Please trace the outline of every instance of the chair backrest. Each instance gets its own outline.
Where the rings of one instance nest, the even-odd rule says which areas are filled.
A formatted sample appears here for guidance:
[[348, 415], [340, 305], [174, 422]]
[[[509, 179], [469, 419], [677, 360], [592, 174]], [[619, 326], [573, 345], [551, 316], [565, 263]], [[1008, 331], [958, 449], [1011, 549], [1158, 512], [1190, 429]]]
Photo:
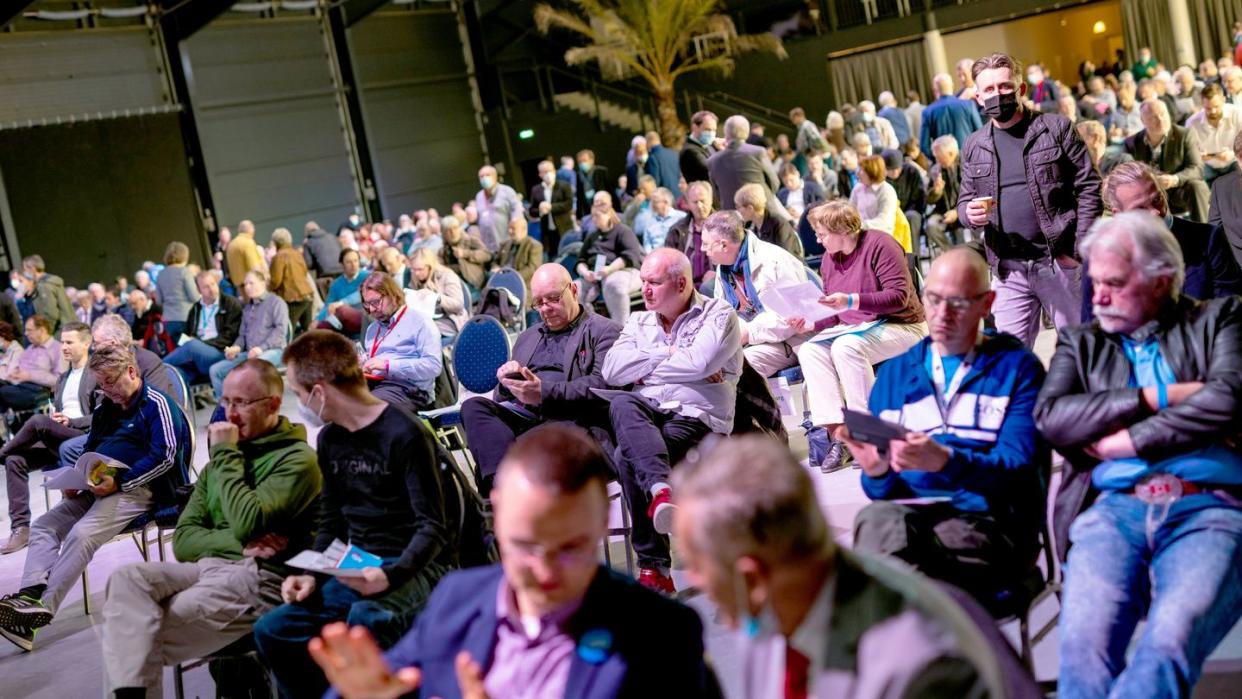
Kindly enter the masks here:
[[560, 256], [566, 254], [568, 246], [581, 243], [583, 238], [582, 231], [575, 230], [568, 233], [561, 238], [556, 252], [556, 256]]
[[185, 415], [189, 429], [188, 457], [185, 461], [190, 472], [185, 474], [188, 483], [195, 473], [193, 466], [196, 450], [197, 425], [195, 408], [192, 395], [182, 373], [171, 365], [164, 364], [163, 366], [169, 375], [169, 383], [173, 391], [170, 396]]
[[825, 250], [818, 240], [814, 231], [807, 218], [807, 211], [803, 211], [797, 224], [797, 228], [798, 236], [802, 244], [803, 248], [804, 257], [808, 259], [820, 257], [824, 254]]
[[511, 268], [506, 267], [500, 269], [491, 276], [487, 283], [487, 287], [502, 288], [507, 290], [515, 296], [519, 301], [519, 308], [524, 308], [526, 299], [526, 288], [524, 280], [518, 272]]
[[507, 332], [498, 320], [489, 316], [473, 316], [456, 338], [453, 348], [453, 369], [461, 385], [473, 393], [485, 394], [493, 390], [497, 384], [496, 371], [510, 358], [511, 348]]

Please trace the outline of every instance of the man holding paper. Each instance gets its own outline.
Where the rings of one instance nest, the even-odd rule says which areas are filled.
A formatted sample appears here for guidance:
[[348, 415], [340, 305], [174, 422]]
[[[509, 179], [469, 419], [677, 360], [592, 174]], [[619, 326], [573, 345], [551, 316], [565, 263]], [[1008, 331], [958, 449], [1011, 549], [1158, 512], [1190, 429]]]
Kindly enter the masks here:
[[226, 418], [208, 426], [209, 460], [178, 522], [172, 543], [177, 562], [153, 561], [122, 566], [108, 578], [103, 628], [103, 655], [109, 686], [117, 697], [161, 697], [162, 667], [211, 654], [250, 633], [253, 622], [279, 602], [280, 563], [309, 544], [316, 517], [315, 503], [322, 483], [315, 452], [306, 441], [306, 428], [279, 415], [284, 384], [272, 363], [250, 358], [233, 369], [225, 379], [221, 404]]
[[[714, 297], [729, 302], [738, 315], [742, 343], [746, 359], [760, 375], [768, 378], [780, 370], [797, 364], [796, 348], [811, 334], [798, 332], [784, 321], [789, 316], [766, 304], [770, 301], [785, 301], [785, 296], [779, 291], [804, 286], [803, 292], [814, 302], [820, 293], [813, 283], [808, 282], [805, 265], [782, 247], [762, 240], [754, 233], [747, 233], [741, 216], [733, 209], [713, 213], [704, 223], [702, 248], [716, 269], [717, 283], [714, 288]], [[795, 310], [787, 304], [780, 304], [785, 310]]]
[[365, 626], [386, 647], [406, 633], [440, 579], [457, 564], [456, 525], [448, 527], [435, 444], [429, 430], [407, 411], [370, 393], [353, 344], [342, 335], [326, 330], [311, 330], [296, 338], [283, 353], [289, 384], [298, 396], [298, 416], [310, 425], [321, 427], [316, 448], [323, 481], [314, 551], [323, 553], [338, 539], [382, 558], [382, 565], [363, 568], [360, 578], [304, 574], [287, 576], [281, 586], [282, 604], [263, 616], [254, 626], [255, 643], [277, 680], [284, 697], [319, 697], [329, 685], [307, 653], [307, 643], [326, 624], [339, 621]]
[[24, 650], [31, 651], [37, 629], [50, 623], [66, 593], [78, 580], [97, 549], [123, 530], [132, 520], [151, 509], [175, 504], [178, 488], [188, 482], [189, 427], [185, 416], [173, 400], [142, 380], [133, 351], [127, 347], [106, 346], [92, 351], [88, 365], [104, 398], [94, 412], [84, 450], [97, 452], [129, 466], [113, 476], [103, 474], [89, 492], [71, 494], [33, 523], [20, 591], [0, 599], [0, 634]]
[[997, 615], [1013, 611], [998, 606], [998, 592], [1018, 581], [1033, 568], [1039, 550], [1038, 535], [1044, 510], [1049, 453], [1038, 437], [1032, 414], [1045, 371], [1036, 356], [1012, 335], [979, 332], [997, 293], [989, 290], [987, 262], [970, 248], [956, 247], [935, 259], [923, 295], [931, 336], [882, 367], [870, 396], [869, 408], [877, 417], [905, 428], [906, 433], [881, 445], [860, 443], [848, 435], [844, 439], [863, 469], [862, 490], [874, 501], [859, 513], [854, 524], [856, 550], [900, 557], [927, 575], [960, 586]]
[[819, 303], [836, 312], [831, 317], [812, 323], [808, 318], [794, 317], [785, 319], [796, 332], [817, 332], [798, 348], [798, 357], [807, 386], [813, 427], [808, 431], [811, 463], [826, 473], [848, 466], [849, 454], [837, 433], [843, 426], [845, 407], [864, 412], [875, 377], [873, 365], [907, 350], [927, 334], [923, 308], [914, 289], [903, 249], [892, 236], [880, 231], [862, 230], [860, 213], [850, 202], [835, 200], [814, 206], [806, 215], [825, 251], [821, 266], [824, 288]]

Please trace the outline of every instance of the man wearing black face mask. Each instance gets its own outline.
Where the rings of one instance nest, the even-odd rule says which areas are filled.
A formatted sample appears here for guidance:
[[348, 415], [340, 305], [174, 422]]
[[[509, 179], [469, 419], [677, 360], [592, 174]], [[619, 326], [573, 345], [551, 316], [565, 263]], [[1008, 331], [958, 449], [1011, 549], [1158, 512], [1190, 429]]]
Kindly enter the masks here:
[[1068, 119], [1058, 114], [1033, 114], [1022, 106], [1028, 88], [1019, 78], [1022, 69], [1011, 56], [996, 53], [976, 61], [972, 68], [977, 91], [975, 98], [990, 123], [970, 136], [963, 147], [958, 216], [972, 228], [983, 231], [985, 253], [993, 273], [992, 289], [997, 293], [993, 311], [998, 330], [1016, 335], [1028, 345], [1033, 345], [1040, 326], [1041, 308], [1046, 308], [1058, 328], [1081, 322], [1081, 266], [1076, 253], [1077, 232], [1086, 231], [1101, 213], [1100, 180], [1085, 146]]

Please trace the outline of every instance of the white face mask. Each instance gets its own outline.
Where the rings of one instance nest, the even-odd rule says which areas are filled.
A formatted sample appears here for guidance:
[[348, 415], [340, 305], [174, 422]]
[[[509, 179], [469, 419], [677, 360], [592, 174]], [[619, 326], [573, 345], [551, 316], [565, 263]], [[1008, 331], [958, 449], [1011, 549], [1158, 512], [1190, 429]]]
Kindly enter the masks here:
[[[326, 423], [322, 416], [325, 405], [321, 398], [321, 405], [317, 412], [313, 410], [299, 399], [297, 402], [296, 412], [300, 420], [310, 426], [316, 428], [322, 428]], [[307, 402], [313, 400], [314, 392], [313, 387]]]
[[556, 177], [555, 172], [549, 172], [545, 173], [542, 177], [542, 180], [546, 185], [551, 186], [554, 182]]

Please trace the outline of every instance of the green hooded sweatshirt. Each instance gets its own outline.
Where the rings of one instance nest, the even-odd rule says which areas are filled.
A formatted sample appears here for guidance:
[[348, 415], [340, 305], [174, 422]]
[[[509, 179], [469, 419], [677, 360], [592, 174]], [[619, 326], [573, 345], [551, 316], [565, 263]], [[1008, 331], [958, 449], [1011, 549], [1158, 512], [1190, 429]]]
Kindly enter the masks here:
[[288, 546], [270, 562], [282, 561], [306, 548], [312, 542], [317, 513], [315, 504], [323, 483], [315, 450], [307, 443], [305, 428], [281, 416], [276, 427], [262, 436], [236, 444], [214, 444], [209, 449], [209, 463], [197, 480], [191, 497], [177, 524], [173, 540], [174, 555], [181, 562], [191, 562], [208, 557], [241, 560], [246, 543], [271, 532], [289, 538]]

